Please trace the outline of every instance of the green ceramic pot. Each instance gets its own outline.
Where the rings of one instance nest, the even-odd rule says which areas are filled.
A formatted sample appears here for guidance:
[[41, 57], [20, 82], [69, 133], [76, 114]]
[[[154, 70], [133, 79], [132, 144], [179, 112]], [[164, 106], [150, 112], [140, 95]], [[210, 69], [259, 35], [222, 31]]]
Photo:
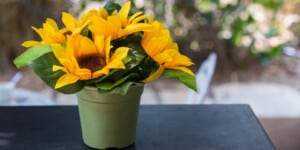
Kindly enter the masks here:
[[123, 148], [128, 146], [134, 143], [137, 123], [138, 114], [140, 102], [140, 98], [143, 91], [143, 87], [132, 86], [129, 90], [127, 94], [123, 96], [116, 94], [105, 95], [99, 94], [96, 88], [92, 87], [86, 87], [77, 94], [79, 111], [82, 133], [83, 140], [86, 145], [90, 147], [98, 149], [117, 148]]

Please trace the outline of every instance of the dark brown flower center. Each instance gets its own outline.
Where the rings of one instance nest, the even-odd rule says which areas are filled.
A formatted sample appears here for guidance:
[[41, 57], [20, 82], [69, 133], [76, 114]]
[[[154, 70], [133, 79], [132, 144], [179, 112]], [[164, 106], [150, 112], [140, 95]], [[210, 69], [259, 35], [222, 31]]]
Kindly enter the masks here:
[[97, 71], [101, 69], [106, 65], [105, 58], [98, 56], [93, 55], [89, 56], [85, 56], [81, 58], [78, 59], [78, 61], [80, 68], [86, 68], [90, 70], [92, 71], [90, 72], [94, 72]]

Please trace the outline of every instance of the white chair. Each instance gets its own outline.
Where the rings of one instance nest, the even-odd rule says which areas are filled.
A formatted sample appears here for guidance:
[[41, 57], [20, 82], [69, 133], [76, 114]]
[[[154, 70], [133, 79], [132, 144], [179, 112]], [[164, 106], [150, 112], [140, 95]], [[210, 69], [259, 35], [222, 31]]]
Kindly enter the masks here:
[[210, 85], [215, 69], [217, 58], [217, 54], [214, 52], [212, 52], [208, 57], [201, 65], [197, 73], [196, 74], [196, 83], [198, 91], [198, 92], [191, 90], [188, 91], [188, 96], [187, 103], [189, 104], [202, 103], [206, 95]]
[[16, 84], [19, 82], [22, 77], [22, 73], [21, 72], [17, 72], [10, 81], [8, 81], [0, 82], [0, 105], [3, 106], [17, 106], [21, 105], [25, 106], [30, 105], [28, 106], [37, 105], [52, 105], [54, 104], [52, 100], [47, 96], [40, 93], [25, 89], [20, 88], [16, 88]]
[[300, 59], [300, 51], [293, 47], [289, 46], [284, 46], [283, 49], [283, 54], [287, 55], [288, 56], [294, 57]]

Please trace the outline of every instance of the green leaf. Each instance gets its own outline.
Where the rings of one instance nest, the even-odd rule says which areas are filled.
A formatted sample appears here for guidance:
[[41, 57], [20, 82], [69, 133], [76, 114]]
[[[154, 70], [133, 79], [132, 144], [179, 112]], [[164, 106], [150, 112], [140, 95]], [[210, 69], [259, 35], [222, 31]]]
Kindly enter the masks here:
[[163, 75], [161, 76], [166, 77], [176, 78], [177, 80], [185, 85], [195, 91], [197, 91], [196, 80], [195, 76], [193, 76], [184, 72], [183, 72], [179, 70], [172, 70], [166, 69], [163, 74]]
[[283, 6], [284, 2], [284, 0], [255, 0], [253, 1], [262, 5], [267, 8], [272, 10], [275, 11], [279, 10], [279, 8]]
[[106, 75], [95, 79], [87, 80], [86, 83], [87, 85], [92, 84], [93, 86], [95, 82], [96, 85], [98, 82], [102, 82], [105, 78], [106, 79], [112, 75], [119, 71], [119, 69], [115, 69], [111, 71], [110, 70], [109, 74]]
[[119, 4], [115, 3], [114, 2], [110, 0], [110, 1], [107, 2], [104, 7], [110, 15], [111, 14], [116, 10], [118, 11], [122, 8], [121, 7]]
[[34, 46], [29, 48], [23, 53], [16, 58], [14, 59], [14, 63], [17, 67], [18, 69], [22, 67], [30, 65], [34, 60], [42, 56], [43, 55], [52, 51], [50, 46], [48, 45], [37, 45], [39, 46]]
[[113, 41], [114, 48], [115, 47], [122, 47], [122, 46], [131, 48], [128, 53], [127, 58], [122, 61], [125, 63], [126, 69], [122, 70], [120, 70], [116, 73], [112, 75], [111, 74], [110, 80], [113, 81], [119, 80], [119, 79], [132, 73], [138, 74], [138, 76], [131, 81], [137, 82], [142, 80], [149, 76], [149, 74], [158, 68], [158, 67], [157, 63], [148, 56], [147, 55], [143, 49], [140, 44], [140, 37], [136, 35], [132, 35], [127, 38]]
[[55, 85], [57, 81], [61, 76], [65, 74], [64, 72], [60, 71], [53, 72], [52, 69], [53, 65], [60, 65], [59, 61], [55, 58], [54, 54], [51, 52], [52, 53], [48, 53], [34, 60], [30, 65], [33, 70], [47, 85], [55, 90], [56, 90], [65, 94], [71, 94], [75, 93], [79, 91], [83, 88], [84, 84], [81, 82], [77, 82], [73, 84], [68, 85], [58, 89], [54, 89]]
[[269, 57], [274, 58], [272, 57], [279, 56], [281, 53], [282, 55], [282, 49], [283, 49], [281, 45], [280, 45], [276, 47], [274, 47], [272, 48], [270, 53], [269, 56]]
[[81, 30], [80, 34], [89, 38], [92, 39], [92, 34], [90, 30], [89, 31], [89, 26], [87, 25]]
[[130, 87], [134, 85], [138, 86], [142, 86], [144, 85], [143, 83], [131, 82], [127, 82], [117, 87], [112, 90], [107, 91], [105, 90], [99, 90], [97, 91], [101, 94], [115, 94], [126, 95]]
[[122, 84], [126, 81], [131, 78], [134, 78], [140, 76], [137, 74], [134, 73], [130, 74], [114, 82], [109, 82], [97, 83], [96, 86], [98, 89], [104, 90], [106, 91], [111, 90]]

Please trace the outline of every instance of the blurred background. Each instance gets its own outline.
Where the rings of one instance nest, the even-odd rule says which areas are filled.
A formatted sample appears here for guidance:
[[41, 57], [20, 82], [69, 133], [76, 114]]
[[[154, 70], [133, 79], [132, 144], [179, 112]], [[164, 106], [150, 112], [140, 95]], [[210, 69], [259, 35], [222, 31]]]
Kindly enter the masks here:
[[[163, 1], [153, 0], [131, 0], [137, 8], [145, 10], [146, 14], [151, 13], [158, 20], [164, 23], [170, 30], [172, 35], [179, 45], [181, 53], [190, 57], [195, 64], [192, 68], [198, 78], [199, 94], [195, 94], [179, 83], [170, 79], [160, 79], [145, 86], [145, 91], [142, 97], [142, 104], [236, 104], [245, 103], [250, 105], [278, 150], [299, 150], [300, 126], [300, 6], [300, 0], [183, 0], [167, 0]], [[30, 26], [41, 27], [47, 17], [53, 18], [61, 24], [61, 11], [69, 12], [76, 16], [80, 16], [85, 10], [102, 6], [107, 1], [97, 0], [0, 0], [0, 7], [0, 66], [0, 105], [76, 105], [76, 95], [65, 95], [55, 92], [42, 82], [28, 67], [18, 70], [13, 64], [13, 59], [26, 49], [20, 46], [23, 41], [33, 39], [39, 39], [36, 33], [32, 30]], [[8, 102], [6, 97], [10, 97]]]

